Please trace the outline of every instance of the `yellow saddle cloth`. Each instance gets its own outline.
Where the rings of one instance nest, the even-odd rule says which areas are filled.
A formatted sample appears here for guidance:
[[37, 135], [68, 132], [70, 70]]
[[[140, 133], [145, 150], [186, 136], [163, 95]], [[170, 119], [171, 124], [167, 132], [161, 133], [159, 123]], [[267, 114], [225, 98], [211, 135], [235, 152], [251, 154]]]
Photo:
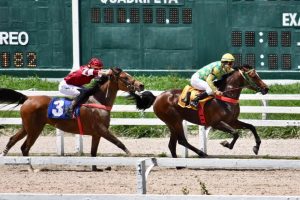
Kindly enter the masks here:
[[[194, 100], [198, 94], [202, 93], [204, 91], [200, 91], [196, 89], [189, 85], [186, 85], [183, 90], [180, 96], [178, 101], [178, 105], [184, 108], [189, 108], [195, 110], [199, 109], [197, 108], [195, 108], [189, 105], [190, 101]], [[205, 102], [206, 102], [214, 97], [211, 96], [208, 96], [208, 97], [201, 100], [199, 102], [202, 108], [204, 106]], [[189, 92], [190, 92], [190, 95], [189, 102], [187, 102], [187, 104], [184, 102], [183, 101], [186, 97]]]

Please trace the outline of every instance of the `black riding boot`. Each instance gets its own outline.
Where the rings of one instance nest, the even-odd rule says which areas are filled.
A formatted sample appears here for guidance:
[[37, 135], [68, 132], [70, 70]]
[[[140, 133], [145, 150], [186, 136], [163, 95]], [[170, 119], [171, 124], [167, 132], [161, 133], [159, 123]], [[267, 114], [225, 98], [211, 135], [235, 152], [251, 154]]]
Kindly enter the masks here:
[[105, 83], [108, 79], [108, 76], [104, 75], [103, 75], [97, 79], [96, 80], [92, 86], [91, 88], [84, 88], [80, 89], [80, 94], [73, 99], [72, 103], [67, 112], [71, 117], [76, 107], [81, 104], [87, 101], [90, 96], [94, 94], [98, 89], [99, 91], [99, 85], [101, 85]]
[[69, 107], [67, 111], [68, 115], [72, 116], [73, 113], [76, 107], [81, 104], [87, 101], [89, 97], [90, 96], [94, 93], [96, 88], [94, 87], [92, 88], [88, 88], [88, 89], [86, 88], [80, 89], [80, 94], [74, 98], [72, 102], [70, 107]]
[[196, 96], [196, 98], [190, 102], [190, 105], [196, 108], [198, 107], [198, 105], [199, 101], [209, 96], [208, 95], [206, 92], [204, 92]]
[[191, 92], [187, 92], [186, 96], [184, 96], [186, 97], [182, 99], [182, 102], [185, 103], [186, 106], [189, 104]]

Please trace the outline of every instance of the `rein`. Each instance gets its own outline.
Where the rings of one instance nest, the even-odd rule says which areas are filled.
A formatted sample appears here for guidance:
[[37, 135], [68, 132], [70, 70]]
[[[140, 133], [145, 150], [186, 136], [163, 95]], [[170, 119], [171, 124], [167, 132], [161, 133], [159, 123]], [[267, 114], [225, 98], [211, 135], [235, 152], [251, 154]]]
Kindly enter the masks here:
[[237, 99], [235, 99], [223, 96], [217, 95], [216, 94], [215, 98], [222, 101], [234, 104], [238, 104], [239, 102], [239, 100]]
[[246, 86], [248, 85], [253, 87], [257, 89], [258, 91], [259, 89], [255, 83], [250, 79], [249, 78], [248, 74], [254, 70], [255, 69], [252, 69], [244, 73], [243, 71], [239, 69], [239, 72], [244, 79], [247, 83], [248, 84], [242, 87], [239, 87], [231, 89], [224, 91], [222, 92], [225, 93], [237, 90], [242, 89]]
[[106, 106], [101, 104], [97, 104], [93, 103], [94, 104], [83, 104], [81, 105], [87, 107], [92, 108], [96, 108], [105, 110], [110, 111], [111, 111], [112, 107], [110, 106]]
[[221, 92], [224, 93], [225, 93], [237, 90], [242, 89], [244, 88], [242, 87], [238, 87], [236, 88], [231, 89]]
[[246, 72], [243, 72], [243, 71], [239, 69], [239, 71], [241, 75], [247, 83], [248, 85], [254, 88], [258, 91], [259, 91], [259, 87], [253, 82], [251, 78], [250, 79], [248, 74], [253, 71], [255, 70], [253, 69], [252, 69]]

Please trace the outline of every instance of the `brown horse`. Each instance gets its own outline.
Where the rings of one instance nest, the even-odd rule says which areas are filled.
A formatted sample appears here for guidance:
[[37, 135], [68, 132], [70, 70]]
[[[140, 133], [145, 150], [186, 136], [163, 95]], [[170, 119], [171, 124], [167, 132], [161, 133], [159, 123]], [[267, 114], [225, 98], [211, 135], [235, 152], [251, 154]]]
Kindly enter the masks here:
[[[198, 154], [201, 158], [208, 156], [202, 151], [191, 145], [185, 137], [182, 123], [183, 119], [195, 124], [202, 125], [199, 119], [198, 111], [180, 107], [178, 104], [178, 99], [182, 91], [179, 89], [171, 89], [173, 90], [166, 91], [156, 97], [151, 92], [147, 91], [143, 92], [141, 96], [133, 95], [139, 109], [147, 109], [153, 104], [154, 111], [158, 118], [165, 122], [171, 133], [169, 143], [169, 148], [173, 158], [177, 158], [176, 147], [177, 142], [182, 145]], [[225, 147], [232, 149], [239, 136], [238, 129], [250, 129], [255, 138], [256, 144], [253, 148], [254, 153], [258, 154], [261, 141], [253, 125], [239, 121], [238, 118], [240, 111], [240, 107], [238, 103], [234, 103], [226, 102], [216, 98], [214, 98], [206, 103], [204, 107], [204, 115], [206, 119], [206, 127], [210, 127], [232, 134], [233, 139], [230, 143], [226, 141], [220, 143]], [[246, 87], [255, 91], [265, 94], [269, 91], [267, 86], [260, 78], [254, 69], [248, 65], [245, 65], [238, 68], [233, 72], [224, 77], [221, 81], [216, 82], [216, 85], [220, 91], [222, 91], [224, 96], [237, 101], [241, 93], [242, 89]]]
[[[40, 134], [46, 124], [49, 124], [61, 130], [75, 134], [79, 134], [80, 131], [76, 119], [60, 120], [62, 119], [51, 119], [47, 117], [47, 111], [49, 103], [52, 99], [48, 96], [26, 96], [14, 90], [2, 88], [0, 91], [0, 101], [2, 102], [23, 104], [20, 109], [20, 113], [22, 120], [22, 127], [15, 135], [11, 137], [2, 154], [4, 156], [8, 153], [9, 149], [27, 135], [27, 137], [21, 148], [23, 156], [28, 156], [30, 149]], [[110, 110], [101, 109], [92, 107], [82, 106], [80, 109], [80, 115], [81, 121], [85, 135], [92, 135], [91, 156], [96, 157], [99, 142], [101, 137], [106, 139], [114, 144], [128, 154], [130, 153], [123, 143], [118, 139], [109, 131], [110, 119]], [[111, 108], [117, 95], [117, 91], [120, 90], [127, 92], [139, 92], [144, 90], [144, 85], [125, 72], [118, 68], [114, 68], [109, 70], [105, 83], [98, 83], [98, 90], [89, 99], [88, 103], [101, 104]]]

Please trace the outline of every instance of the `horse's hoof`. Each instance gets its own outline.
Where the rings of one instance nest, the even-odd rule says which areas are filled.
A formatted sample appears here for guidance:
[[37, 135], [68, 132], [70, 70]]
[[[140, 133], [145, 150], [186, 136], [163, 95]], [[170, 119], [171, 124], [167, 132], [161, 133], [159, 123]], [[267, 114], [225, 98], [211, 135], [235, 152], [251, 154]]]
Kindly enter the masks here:
[[187, 167], [176, 167], [177, 170], [180, 170], [185, 168]]
[[259, 149], [259, 147], [255, 146], [253, 148], [253, 153], [254, 151], [255, 155], [258, 155]]
[[222, 141], [220, 144], [225, 147], [229, 148], [229, 144], [228, 141], [224, 140], [226, 141]]
[[125, 151], [128, 157], [129, 155], [129, 157], [132, 156], [132, 153], [127, 149]]
[[92, 169], [93, 172], [103, 172], [104, 170], [103, 169], [99, 169], [95, 166], [93, 166]]
[[102, 172], [103, 170], [102, 169], [98, 169], [96, 165], [95, 167], [93, 164], [92, 169], [92, 171], [97, 172]]
[[205, 153], [203, 152], [202, 152], [200, 153], [199, 154], [200, 159], [201, 158], [205, 158], [209, 156]]

